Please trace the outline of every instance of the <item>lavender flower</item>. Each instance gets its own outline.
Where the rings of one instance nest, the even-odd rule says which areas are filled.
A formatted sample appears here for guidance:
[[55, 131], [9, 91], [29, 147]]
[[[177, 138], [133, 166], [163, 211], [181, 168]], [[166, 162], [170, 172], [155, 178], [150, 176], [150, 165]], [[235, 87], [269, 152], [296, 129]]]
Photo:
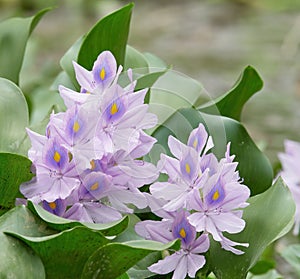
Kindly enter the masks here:
[[147, 90], [134, 91], [136, 83], [132, 78], [132, 72], [128, 70], [129, 85], [123, 87], [118, 84], [118, 77], [123, 67], [117, 68], [116, 60], [109, 51], [104, 51], [97, 58], [90, 72], [75, 62], [73, 63], [77, 80], [82, 88], [79, 93], [62, 86], [58, 87], [67, 107], [67, 111], [56, 114], [52, 114], [44, 136], [28, 130], [28, 134], [32, 142], [32, 146], [28, 154], [34, 165], [36, 176], [32, 181], [22, 184], [20, 189], [24, 196], [36, 203], [40, 203], [46, 210], [61, 216], [81, 221], [103, 223], [117, 220], [121, 218], [123, 213], [133, 213], [133, 207], [143, 208], [147, 207], [147, 199], [138, 189], [145, 184], [149, 184], [157, 179], [158, 173], [155, 166], [140, 159], [150, 151], [156, 140], [145, 133], [144, 129], [152, 128], [157, 123], [157, 116], [148, 113], [148, 105], [144, 104], [145, 95]]
[[[158, 167], [160, 171], [167, 174], [169, 178], [167, 182], [156, 182], [150, 186], [150, 191], [152, 196], [147, 196], [149, 205], [154, 213], [164, 218], [162, 211], [174, 212], [182, 208], [192, 212], [188, 217], [189, 222], [197, 231], [211, 234], [215, 241], [220, 242], [223, 248], [237, 254], [242, 254], [243, 252], [233, 247], [237, 245], [248, 246], [248, 244], [234, 242], [225, 237], [222, 232], [235, 233], [241, 232], [245, 226], [245, 222], [242, 218], [242, 209], [248, 205], [246, 201], [250, 195], [250, 190], [245, 186], [241, 184], [241, 180], [237, 171], [236, 172], [237, 163], [233, 161], [235, 156], [230, 156], [230, 144], [228, 144], [225, 157], [218, 161], [214, 154], [208, 152], [213, 146], [212, 140], [207, 134], [203, 125], [201, 123], [197, 128], [192, 131], [188, 140], [188, 145], [183, 144], [172, 136], [169, 137], [168, 144], [171, 152], [177, 158], [172, 158], [165, 155], [161, 155], [161, 159], [158, 163]], [[162, 207], [160, 211], [158, 204]]]
[[300, 178], [299, 173], [300, 151], [300, 143], [293, 141], [289, 140], [285, 140], [284, 144], [285, 148], [285, 153], [279, 153], [278, 157], [279, 157], [282, 166], [282, 170], [280, 174], [286, 183], [290, 190], [293, 196], [296, 205], [295, 220], [295, 224], [293, 232], [296, 236], [299, 232], [300, 224], [300, 203], [299, 205], [300, 197]]
[[158, 241], [166, 243], [175, 239], [181, 239], [181, 249], [150, 266], [148, 269], [153, 272], [160, 274], [166, 274], [173, 271], [172, 279], [184, 279], [187, 275], [194, 278], [197, 271], [203, 267], [205, 263], [205, 257], [201, 254], [206, 252], [209, 247], [209, 239], [207, 234], [202, 234], [197, 238], [195, 229], [187, 220], [188, 212], [182, 210], [173, 214], [173, 218], [161, 221], [144, 221], [137, 224], [135, 228], [138, 234], [139, 234], [147, 239]]

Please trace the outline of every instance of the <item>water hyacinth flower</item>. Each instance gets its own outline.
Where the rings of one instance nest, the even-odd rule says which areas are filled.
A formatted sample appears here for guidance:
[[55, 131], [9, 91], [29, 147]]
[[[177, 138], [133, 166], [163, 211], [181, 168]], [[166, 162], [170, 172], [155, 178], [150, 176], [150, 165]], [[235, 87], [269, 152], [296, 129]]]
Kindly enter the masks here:
[[[230, 154], [230, 145], [228, 143], [224, 158], [218, 161], [214, 154], [208, 152], [213, 146], [212, 140], [208, 135], [203, 125], [199, 123], [199, 126], [190, 133], [187, 146], [173, 137], [169, 135], [168, 144], [171, 152], [176, 158], [162, 154], [161, 159], [158, 163], [158, 167], [161, 172], [167, 174], [169, 178], [167, 182], [156, 182], [150, 186], [150, 192], [152, 197], [148, 196], [149, 206], [156, 215], [166, 218], [162, 213], [163, 211], [174, 212], [182, 208], [191, 212], [188, 218], [189, 222], [197, 232], [202, 232], [211, 234], [214, 240], [220, 242], [223, 248], [237, 254], [241, 254], [244, 252], [233, 247], [238, 245], [247, 247], [248, 243], [237, 243], [225, 237], [222, 232], [235, 233], [241, 232], [245, 226], [245, 222], [242, 218], [243, 209], [248, 205], [247, 200], [250, 196], [250, 192], [249, 188], [242, 184], [237, 169], [237, 162], [233, 162], [234, 156]], [[162, 210], [158, 208], [161, 205]]]
[[123, 66], [118, 67], [112, 52], [104, 51], [97, 58], [91, 71], [85, 69], [75, 62], [73, 63], [77, 80], [81, 87], [80, 93], [61, 86], [59, 90], [68, 110], [62, 113], [51, 114], [44, 136], [28, 130], [28, 134], [32, 143], [28, 154], [33, 163], [36, 176], [32, 180], [21, 185], [20, 190], [26, 198], [38, 203], [51, 213], [67, 218], [87, 222], [105, 223], [118, 220], [122, 217], [122, 213], [132, 213], [134, 207], [143, 208], [147, 207], [147, 199], [139, 189], [143, 185], [150, 184], [158, 178], [157, 168], [152, 164], [141, 160], [151, 149], [156, 140], [145, 133], [145, 129], [151, 128], [157, 124], [157, 118], [154, 114], [148, 113], [148, 105], [143, 103], [147, 89], [134, 92], [136, 82], [132, 78], [132, 72], [128, 71], [129, 83], [125, 88], [118, 84], [118, 78]]
[[189, 212], [182, 210], [173, 214], [173, 218], [160, 221], [144, 221], [136, 224], [135, 229], [137, 233], [147, 239], [158, 241], [166, 243], [175, 239], [181, 239], [181, 249], [168, 256], [147, 268], [151, 271], [158, 274], [166, 274], [173, 272], [172, 279], [182, 279], [187, 276], [194, 278], [197, 271], [205, 265], [205, 258], [202, 254], [206, 252], [209, 248], [209, 239], [207, 234], [203, 234], [198, 237], [195, 229], [189, 222], [187, 218]]
[[278, 156], [282, 166], [282, 170], [279, 174], [283, 178], [290, 190], [293, 196], [296, 205], [295, 220], [295, 224], [293, 232], [296, 236], [299, 232], [300, 224], [300, 203], [299, 205], [300, 197], [300, 177], [299, 173], [300, 151], [300, 143], [293, 141], [289, 140], [285, 140], [284, 145], [285, 149], [285, 153], [279, 153]]

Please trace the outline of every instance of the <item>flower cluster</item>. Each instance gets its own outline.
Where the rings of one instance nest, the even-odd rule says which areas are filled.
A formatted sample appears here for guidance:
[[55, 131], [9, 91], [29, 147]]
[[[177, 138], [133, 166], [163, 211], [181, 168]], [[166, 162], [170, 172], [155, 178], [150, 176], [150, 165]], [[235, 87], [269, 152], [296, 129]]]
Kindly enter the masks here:
[[279, 157], [282, 167], [282, 171], [280, 174], [286, 183], [290, 190], [294, 199], [296, 205], [295, 220], [295, 224], [293, 232], [296, 236], [299, 232], [300, 224], [300, 203], [299, 205], [300, 197], [300, 177], [299, 173], [300, 151], [300, 143], [293, 141], [289, 140], [285, 140], [284, 144], [285, 148], [285, 153], [279, 153]]
[[237, 163], [233, 162], [234, 156], [230, 156], [230, 144], [228, 144], [225, 156], [219, 161], [213, 153], [208, 152], [214, 146], [203, 125], [201, 124], [192, 131], [188, 139], [187, 146], [172, 136], [169, 136], [168, 143], [169, 149], [175, 158], [162, 154], [158, 166], [159, 171], [168, 175], [168, 182], [156, 182], [150, 186], [150, 194], [146, 194], [150, 208], [157, 216], [161, 217], [162, 221], [143, 221], [137, 224], [135, 228], [138, 234], [148, 239], [165, 242], [179, 238], [181, 242], [181, 249], [148, 268], [155, 273], [164, 274], [174, 271], [173, 278], [183, 278], [187, 275], [194, 278], [196, 273], [205, 263], [205, 258], [200, 253], [206, 252], [209, 248], [209, 234], [216, 241], [220, 242], [223, 249], [228, 250], [236, 254], [242, 254], [242, 251], [234, 247], [238, 245], [247, 247], [248, 243], [237, 243], [225, 237], [224, 232], [233, 234], [243, 231], [246, 222], [242, 219], [242, 209], [248, 205], [247, 200], [250, 194], [249, 188], [242, 184], [237, 169]]
[[[123, 87], [118, 82], [122, 67], [117, 68], [115, 57], [107, 50], [98, 55], [91, 72], [74, 62], [74, 67], [77, 80], [81, 88], [80, 93], [62, 86], [58, 88], [67, 108], [65, 112], [52, 114], [44, 136], [27, 129], [32, 146], [27, 155], [33, 163], [33, 170], [36, 175], [31, 181], [21, 185], [20, 190], [26, 198], [42, 206], [50, 212], [63, 217], [84, 222], [104, 223], [119, 220], [123, 213], [132, 213], [134, 208], [150, 208], [153, 213], [160, 217], [161, 221], [144, 220], [135, 225], [136, 233], [145, 238], [165, 243], [177, 239], [181, 239], [181, 249], [149, 267], [152, 272], [164, 274], [174, 271], [173, 278], [195, 277], [196, 272], [204, 266], [205, 258], [202, 254], [209, 250], [209, 235], [225, 249], [239, 255], [244, 252], [234, 247], [239, 245], [247, 247], [248, 243], [237, 243], [224, 236], [224, 232], [232, 234], [240, 232], [245, 228], [245, 222], [242, 218], [243, 208], [247, 206], [250, 191], [242, 182], [228, 144], [225, 157], [219, 160], [210, 151], [214, 144], [202, 124], [191, 132], [187, 144], [183, 144], [173, 136], [169, 136], [168, 145], [173, 157], [162, 154], [157, 166], [141, 159], [150, 151], [156, 140], [143, 130], [156, 126], [157, 116], [148, 112], [148, 105], [143, 102], [148, 89], [135, 91], [136, 82], [132, 77], [132, 70], [127, 72], [128, 85]], [[156, 181], [160, 173], [168, 175], [168, 181], [162, 182]], [[150, 186], [150, 193], [142, 192], [138, 189], [146, 184]]]
[[145, 184], [149, 184], [157, 179], [158, 173], [155, 166], [139, 159], [149, 152], [156, 140], [145, 133], [144, 129], [152, 128], [157, 122], [157, 116], [148, 112], [148, 105], [144, 104], [144, 100], [147, 89], [134, 92], [136, 83], [132, 77], [132, 71], [128, 71], [128, 85], [123, 87], [117, 84], [122, 67], [117, 68], [117, 63], [111, 52], [105, 51], [100, 54], [95, 62], [90, 72], [75, 62], [73, 63], [77, 80], [81, 88], [80, 92], [76, 92], [63, 86], [59, 87], [60, 94], [64, 101], [67, 108], [66, 112], [52, 114], [44, 136], [27, 129], [32, 145], [28, 153], [29, 157], [33, 163], [35, 175], [32, 181], [22, 184], [20, 190], [26, 198], [41, 205], [47, 210], [57, 215], [76, 220], [87, 222], [105, 223], [117, 220], [122, 217], [121, 213], [133, 213], [133, 207], [142, 208], [147, 206], [147, 199], [138, 189]]

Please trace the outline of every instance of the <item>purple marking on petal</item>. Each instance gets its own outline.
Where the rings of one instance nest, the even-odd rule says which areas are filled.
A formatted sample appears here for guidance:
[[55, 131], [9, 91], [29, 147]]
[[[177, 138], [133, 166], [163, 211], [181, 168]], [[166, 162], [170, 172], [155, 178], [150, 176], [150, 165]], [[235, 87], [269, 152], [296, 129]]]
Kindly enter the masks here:
[[109, 187], [111, 185], [111, 181], [107, 175], [100, 172], [92, 172], [86, 176], [83, 181], [83, 183], [85, 187], [89, 192], [91, 195], [97, 199], [99, 199], [103, 194]]
[[84, 131], [86, 127], [86, 124], [84, 120], [80, 117], [78, 112], [76, 108], [67, 112], [66, 123], [66, 133], [69, 137], [70, 139], [75, 140], [76, 140], [76, 138], [80, 137]]
[[194, 227], [188, 222], [185, 212], [184, 211], [179, 213], [175, 220], [173, 224], [172, 231], [174, 238], [178, 238], [182, 240], [185, 247], [186, 247], [194, 241], [196, 236], [196, 231]]
[[94, 80], [95, 80], [96, 84], [100, 85], [101, 84], [105, 86], [109, 85], [112, 81], [116, 75], [116, 71], [117, 67], [115, 59], [111, 52], [107, 51], [105, 51], [100, 54], [94, 64], [92, 71]]
[[126, 110], [125, 107], [124, 103], [123, 103], [121, 98], [117, 98], [110, 102], [110, 103], [105, 110], [104, 117], [107, 122], [112, 122], [117, 120], [123, 116]]
[[49, 140], [45, 148], [46, 148], [44, 155], [44, 163], [51, 169], [60, 170], [64, 169], [69, 160], [68, 152], [66, 148], [63, 147], [54, 140]]
[[66, 209], [66, 205], [64, 201], [65, 200], [58, 199], [52, 202], [43, 201], [42, 204], [44, 209], [51, 213], [56, 214], [54, 215], [62, 216], [64, 213]]
[[196, 163], [195, 158], [192, 157], [190, 153], [188, 153], [180, 162], [180, 169], [182, 174], [184, 178], [188, 179], [190, 181], [194, 179], [195, 177], [196, 172], [197, 168], [197, 161]]
[[225, 193], [224, 188], [222, 184], [220, 179], [219, 178], [216, 184], [207, 195], [205, 198], [207, 203], [213, 206], [218, 204], [223, 201], [225, 197]]
[[187, 145], [192, 147], [195, 148], [198, 153], [201, 153], [207, 141], [208, 135], [203, 124], [200, 123], [198, 127], [192, 131], [189, 137]]

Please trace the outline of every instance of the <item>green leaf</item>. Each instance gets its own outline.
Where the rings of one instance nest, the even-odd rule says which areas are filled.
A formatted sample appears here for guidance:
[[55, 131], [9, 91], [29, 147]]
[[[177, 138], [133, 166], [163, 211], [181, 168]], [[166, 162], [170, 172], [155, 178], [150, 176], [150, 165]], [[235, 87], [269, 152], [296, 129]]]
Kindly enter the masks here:
[[227, 93], [213, 101], [203, 106], [198, 108], [203, 112], [213, 114], [217, 114], [238, 120], [240, 120], [241, 113], [244, 105], [249, 99], [252, 96], [262, 88], [263, 82], [256, 70], [250, 66], [247, 66], [243, 72], [233, 88]]
[[149, 104], [149, 111], [157, 115], [158, 117], [158, 124], [162, 124], [177, 110], [181, 108], [189, 108], [195, 105], [199, 98], [206, 99], [205, 91], [201, 84], [195, 80], [191, 78], [172, 70], [168, 70], [165, 74], [160, 77], [151, 89], [151, 94]]
[[14, 207], [16, 198], [21, 196], [19, 189], [21, 183], [24, 182], [29, 181], [33, 176], [30, 170], [32, 162], [28, 159], [19, 155], [6, 153], [0, 153], [0, 216], [5, 212]]
[[84, 39], [78, 54], [78, 59], [77, 61], [79, 64], [87, 69], [91, 69], [94, 63], [98, 56], [101, 52], [106, 50], [110, 50], [115, 57], [118, 65], [124, 65], [126, 46], [129, 32], [129, 28], [131, 17], [132, 9], [135, 4], [131, 3], [122, 8], [100, 20], [89, 32]]
[[298, 276], [300, 276], [300, 244], [292, 244], [294, 245], [290, 245], [287, 247], [281, 252], [281, 256], [294, 268], [297, 273]]
[[1, 245], [0, 254], [0, 278], [29, 278], [27, 279], [36, 278], [45, 278], [45, 271], [41, 260], [30, 248], [19, 240], [3, 233], [5, 231], [11, 231], [21, 233], [28, 236], [40, 236], [49, 235], [55, 233], [53, 230], [49, 230], [45, 224], [37, 218], [24, 206], [17, 206], [0, 217], [0, 241]]
[[40, 206], [33, 203], [29, 201], [28, 204], [28, 208], [35, 214], [48, 224], [48, 226], [52, 228], [60, 231], [80, 226], [84, 226], [91, 229], [99, 231], [103, 234], [109, 236], [113, 236], [119, 234], [124, 231], [127, 227], [129, 222], [127, 216], [123, 217], [121, 220], [105, 224], [83, 223], [63, 218], [55, 215], [45, 210]]
[[145, 74], [149, 73], [148, 64], [146, 59], [143, 54], [138, 51], [132, 47], [128, 45], [127, 44], [126, 50], [126, 54], [124, 64], [124, 69], [125, 71], [129, 69], [129, 68], [133, 69], [136, 72], [140, 74]]
[[[79, 51], [81, 47], [84, 37], [80, 37], [69, 49], [60, 60], [60, 64], [62, 68], [65, 72], [69, 78], [70, 82], [65, 76], [64, 79], [64, 83], [61, 84], [64, 85], [68, 87], [69, 83], [71, 82], [74, 88], [75, 89], [79, 90], [80, 88], [76, 78], [74, 69], [72, 61], [77, 61]], [[60, 77], [61, 79], [61, 74]]]
[[246, 227], [241, 233], [234, 235], [226, 235], [234, 241], [249, 243], [249, 247], [242, 250], [246, 252], [242, 255], [236, 255], [230, 252], [223, 250], [217, 242], [212, 241], [208, 260], [217, 278], [229, 279], [240, 279], [245, 278], [249, 269], [256, 263], [260, 256], [268, 245], [288, 232], [291, 228], [293, 224], [293, 218], [295, 211], [295, 205], [291, 193], [280, 177], [273, 186], [263, 193], [249, 199], [250, 205], [244, 209], [243, 219], [246, 221]]
[[35, 16], [26, 18], [11, 18], [4, 21], [0, 23], [0, 76], [8, 79], [12, 81], [17, 84], [19, 83], [19, 75], [22, 65], [27, 41], [31, 33], [39, 21], [49, 9], [44, 9], [36, 14]]
[[180, 247], [180, 241], [178, 240], [171, 242], [167, 244], [163, 244], [158, 242], [145, 240], [138, 240], [134, 241], [130, 241], [122, 243], [110, 243], [102, 247], [95, 252], [89, 259], [86, 264], [82, 275], [82, 279], [96, 278], [100, 278], [111, 279], [116, 278], [124, 273], [142, 259], [149, 254], [155, 251], [162, 251], [168, 249], [173, 249], [178, 250]]
[[251, 195], [255, 195], [264, 191], [271, 186], [273, 178], [273, 171], [268, 159], [257, 147], [250, 137], [246, 130], [241, 123], [229, 118], [202, 113], [194, 109], [181, 109], [176, 112], [166, 121], [152, 134], [158, 141], [158, 142], [150, 153], [150, 157], [154, 163], [159, 158], [159, 154], [164, 151], [169, 155], [171, 155], [167, 144], [168, 136], [173, 135], [184, 143], [186, 143], [190, 132], [202, 122], [205, 126], [207, 131], [213, 138], [215, 146], [212, 151], [219, 159], [224, 157], [227, 143], [231, 141], [230, 153], [235, 155], [235, 161], [239, 162], [238, 167], [240, 175], [244, 180], [244, 184], [248, 186], [251, 191]]
[[74, 227], [74, 228], [60, 232], [60, 233], [48, 236], [36, 237], [25, 236], [19, 233], [9, 232], [9, 234], [22, 240], [36, 252], [42, 260], [44, 264], [47, 278], [78, 278], [78, 276], [82, 271], [86, 261], [94, 251], [101, 247], [109, 242], [102, 234], [85, 227]]
[[166, 63], [160, 58], [151, 53], [147, 53], [147, 52], [143, 54], [149, 66], [149, 71], [151, 72], [160, 71], [167, 68], [168, 67]]
[[274, 269], [273, 269], [263, 274], [255, 275], [249, 273], [247, 277], [247, 279], [285, 279]]
[[15, 84], [8, 80], [0, 77], [0, 86], [1, 90], [0, 95], [0, 149], [1, 152], [7, 152], [16, 153], [22, 141], [26, 134], [25, 129], [28, 125], [29, 120], [27, 103], [23, 94], [19, 88]]

